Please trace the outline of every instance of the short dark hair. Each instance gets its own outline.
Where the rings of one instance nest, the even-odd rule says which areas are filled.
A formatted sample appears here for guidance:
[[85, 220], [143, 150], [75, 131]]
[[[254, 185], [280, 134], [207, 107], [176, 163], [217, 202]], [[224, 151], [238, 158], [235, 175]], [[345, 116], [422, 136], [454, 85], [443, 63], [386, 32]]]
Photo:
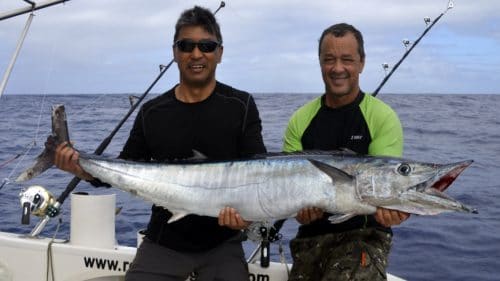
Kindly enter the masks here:
[[184, 27], [193, 26], [201, 26], [207, 32], [211, 34], [216, 36], [217, 40], [222, 44], [222, 37], [219, 25], [212, 12], [204, 7], [194, 6], [194, 8], [188, 9], [183, 12], [177, 22], [175, 27], [174, 42], [178, 39], [179, 34], [180, 30]]
[[351, 25], [346, 23], [340, 23], [331, 26], [324, 30], [319, 40], [318, 55], [320, 55], [321, 49], [321, 45], [323, 40], [326, 35], [330, 34], [336, 37], [344, 37], [348, 32], [352, 33], [357, 41], [358, 45], [358, 52], [363, 62], [365, 58], [364, 41], [361, 32]]

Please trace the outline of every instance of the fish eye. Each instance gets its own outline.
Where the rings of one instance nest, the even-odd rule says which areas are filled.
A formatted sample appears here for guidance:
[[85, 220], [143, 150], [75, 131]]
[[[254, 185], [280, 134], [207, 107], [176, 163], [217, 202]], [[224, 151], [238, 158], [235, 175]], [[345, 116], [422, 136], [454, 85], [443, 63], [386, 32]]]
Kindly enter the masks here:
[[412, 170], [410, 165], [406, 163], [403, 163], [397, 168], [397, 172], [402, 175], [404, 176], [408, 176], [411, 172]]

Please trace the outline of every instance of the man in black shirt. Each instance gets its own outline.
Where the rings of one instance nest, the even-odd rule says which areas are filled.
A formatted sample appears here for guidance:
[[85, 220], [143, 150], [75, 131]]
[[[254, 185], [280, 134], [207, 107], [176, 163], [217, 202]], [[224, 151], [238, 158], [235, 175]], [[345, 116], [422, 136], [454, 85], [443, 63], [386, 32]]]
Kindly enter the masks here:
[[[218, 23], [209, 10], [197, 6], [183, 12], [176, 25], [173, 46], [174, 57], [179, 69], [180, 83], [164, 94], [144, 104], [138, 113], [129, 137], [119, 158], [141, 161], [161, 161], [191, 158], [194, 151], [200, 152], [210, 159], [232, 159], [266, 152], [261, 135], [261, 122], [256, 105], [251, 95], [216, 81], [215, 74], [217, 65], [221, 60], [223, 51], [222, 40]], [[218, 218], [194, 215], [189, 215], [173, 223], [166, 223], [172, 214], [169, 210], [153, 205], [151, 218], [147, 228], [146, 235], [126, 276], [126, 281], [139, 280], [185, 280], [192, 271], [198, 276], [198, 280], [248, 280], [248, 272], [241, 243], [241, 230], [248, 225], [232, 207], [222, 209]], [[78, 153], [72, 149], [61, 144], [56, 151], [56, 165], [61, 169], [71, 172], [81, 178], [95, 183], [99, 182], [78, 166]]]

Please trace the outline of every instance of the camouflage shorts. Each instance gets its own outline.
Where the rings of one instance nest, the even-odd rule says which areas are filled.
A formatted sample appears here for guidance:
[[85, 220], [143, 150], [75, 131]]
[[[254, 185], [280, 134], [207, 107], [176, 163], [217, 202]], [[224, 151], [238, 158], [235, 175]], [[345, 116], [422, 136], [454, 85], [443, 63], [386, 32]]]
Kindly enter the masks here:
[[295, 281], [299, 280], [303, 281], [378, 280], [386, 280], [386, 274], [387, 260], [391, 245], [392, 236], [388, 233], [374, 228], [366, 228], [340, 233], [336, 233], [304, 238], [296, 238], [291, 241], [290, 246], [294, 263], [292, 269], [289, 281]]

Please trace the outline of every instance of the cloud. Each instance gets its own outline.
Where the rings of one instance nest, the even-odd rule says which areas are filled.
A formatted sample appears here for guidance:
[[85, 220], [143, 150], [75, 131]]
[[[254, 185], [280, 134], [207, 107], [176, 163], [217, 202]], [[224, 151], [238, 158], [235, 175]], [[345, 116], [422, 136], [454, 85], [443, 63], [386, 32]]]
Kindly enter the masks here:
[[[318, 0], [314, 1], [284, 0], [266, 1], [262, 0], [248, 1], [229, 0], [217, 16], [222, 28], [224, 40], [224, 58], [218, 70], [218, 79], [251, 92], [305, 92], [320, 93], [323, 89], [317, 58], [318, 39], [323, 29], [336, 22], [349, 22], [364, 33], [367, 62], [361, 78], [362, 87], [367, 91], [373, 91], [385, 75], [381, 63], [395, 64], [406, 50], [400, 41], [404, 38], [414, 41], [425, 29], [424, 17], [435, 18], [447, 8], [448, 0], [412, 0], [408, 1], [386, 0], [365, 1], [361, 0], [343, 1]], [[182, 11], [196, 4], [215, 10], [220, 1], [106, 0], [71, 0], [65, 4], [51, 7], [37, 12], [6, 91], [7, 94], [52, 92], [57, 93], [105, 93], [142, 92], [158, 74], [158, 65], [167, 63], [172, 59], [171, 48], [175, 22]], [[499, 21], [500, 1], [478, 0], [474, 1], [456, 0], [454, 8], [448, 11], [419, 44], [385, 86], [382, 92], [405, 93], [463, 93], [472, 92], [499, 93], [492, 76], [499, 72], [500, 59], [498, 53], [500, 34], [495, 26]], [[0, 22], [0, 72], [5, 70], [27, 17], [27, 14]], [[155, 91], [161, 93], [176, 83], [178, 75], [174, 64]], [[0, 13], [23, 6], [24, 1], [1, 1]]]

